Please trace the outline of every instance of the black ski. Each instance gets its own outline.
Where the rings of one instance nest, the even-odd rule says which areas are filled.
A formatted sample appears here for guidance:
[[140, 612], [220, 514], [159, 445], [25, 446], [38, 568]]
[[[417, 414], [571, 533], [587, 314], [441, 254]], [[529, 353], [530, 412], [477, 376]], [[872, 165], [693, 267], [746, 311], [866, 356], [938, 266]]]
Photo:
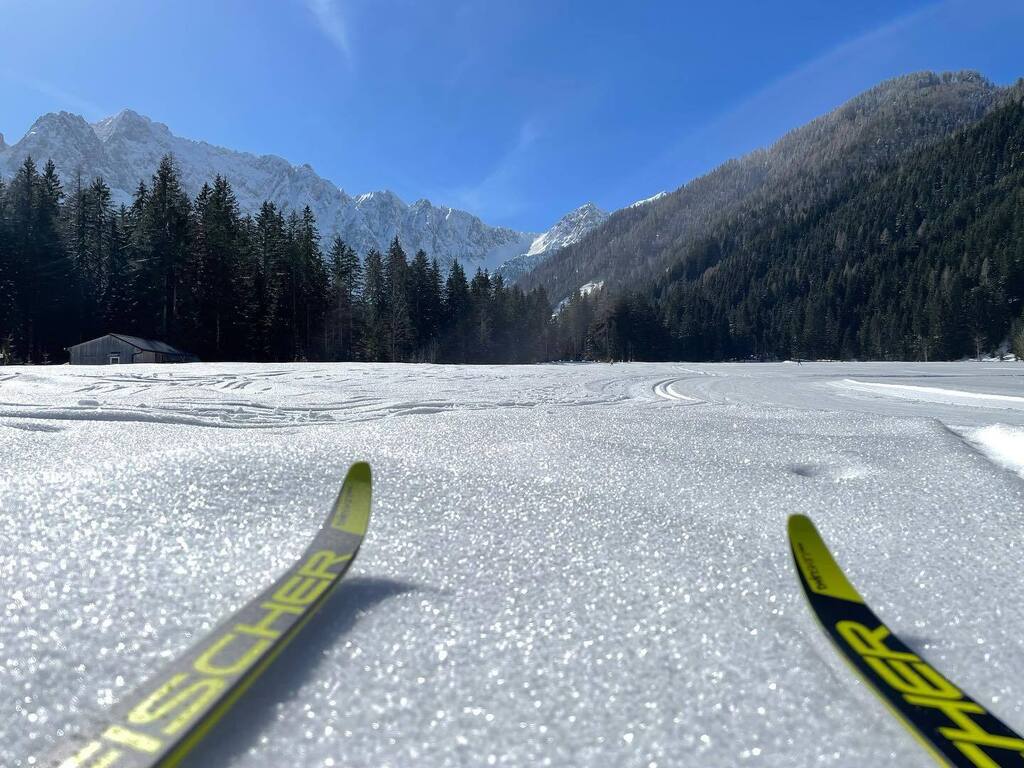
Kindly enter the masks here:
[[815, 615], [843, 656], [889, 708], [894, 715], [940, 764], [966, 768], [995, 768], [1024, 765], [1024, 739], [938, 672], [897, 637], [872, 611], [838, 566], [810, 519], [800, 514], [789, 517], [788, 530], [791, 549], [803, 590]]

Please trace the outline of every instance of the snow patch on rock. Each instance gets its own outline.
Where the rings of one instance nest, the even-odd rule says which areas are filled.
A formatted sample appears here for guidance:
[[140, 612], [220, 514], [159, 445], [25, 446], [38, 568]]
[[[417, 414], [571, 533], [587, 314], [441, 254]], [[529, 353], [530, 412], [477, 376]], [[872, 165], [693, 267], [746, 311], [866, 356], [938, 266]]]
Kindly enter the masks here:
[[[586, 297], [597, 291], [602, 290], [606, 281], [593, 281], [586, 283], [579, 288], [577, 292], [582, 297]], [[558, 304], [553, 312], [553, 316], [558, 316], [568, 305], [572, 297], [569, 296], [562, 299]]]

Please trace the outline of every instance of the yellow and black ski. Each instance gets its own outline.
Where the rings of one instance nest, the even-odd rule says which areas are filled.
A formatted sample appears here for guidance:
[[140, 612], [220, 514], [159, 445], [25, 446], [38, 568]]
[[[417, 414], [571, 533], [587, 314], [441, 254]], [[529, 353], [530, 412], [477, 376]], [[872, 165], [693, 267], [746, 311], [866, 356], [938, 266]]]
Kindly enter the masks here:
[[943, 676], [907, 646], [878, 619], [840, 569], [810, 519], [801, 514], [789, 517], [788, 532], [793, 556], [804, 592], [815, 614], [841, 653], [917, 740], [943, 765], [982, 768], [1024, 766], [1024, 739]]
[[352, 465], [329, 517], [300, 560], [269, 587], [133, 695], [115, 707], [105, 728], [91, 741], [67, 746], [49, 764], [58, 768], [169, 768], [176, 765], [190, 752], [319, 609], [351, 565], [367, 532], [371, 500], [371, 470], [366, 462]]

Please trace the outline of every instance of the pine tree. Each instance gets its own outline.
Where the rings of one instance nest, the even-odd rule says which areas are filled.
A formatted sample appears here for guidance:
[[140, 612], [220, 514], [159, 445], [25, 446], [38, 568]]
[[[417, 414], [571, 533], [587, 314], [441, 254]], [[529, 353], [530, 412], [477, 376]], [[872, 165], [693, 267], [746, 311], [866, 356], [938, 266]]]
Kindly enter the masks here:
[[432, 265], [424, 251], [419, 249], [409, 267], [408, 276], [409, 308], [412, 321], [412, 347], [418, 360], [434, 362], [437, 358], [438, 352], [437, 340], [441, 318], [441, 289], [436, 261]]
[[385, 280], [383, 256], [375, 249], [369, 249], [364, 264], [364, 285], [361, 299], [363, 322], [363, 332], [361, 342], [361, 358], [368, 361], [381, 361], [387, 359], [388, 343], [387, 333], [388, 299]]
[[286, 305], [286, 297], [282, 296], [283, 282], [288, 271], [287, 266], [288, 253], [284, 217], [272, 202], [264, 202], [255, 220], [252, 241], [256, 271], [254, 292], [258, 306], [257, 315], [260, 319], [258, 330], [259, 339], [258, 347], [265, 359], [278, 360], [287, 359], [283, 353], [283, 320], [285, 313], [282, 307]]
[[161, 161], [145, 197], [136, 245], [139, 264], [136, 287], [143, 328], [147, 335], [155, 335], [165, 340], [178, 343], [181, 331], [180, 302], [182, 298], [182, 280], [190, 254], [191, 204], [182, 187], [179, 173], [171, 155], [166, 155]]
[[35, 245], [34, 232], [34, 212], [39, 185], [38, 171], [32, 157], [28, 156], [19, 168], [8, 189], [9, 241], [9, 253], [8, 278], [17, 292], [8, 314], [10, 325], [9, 357], [23, 361], [31, 360], [32, 355], [33, 321], [31, 307], [38, 291], [36, 271], [32, 268]]
[[105, 241], [109, 250], [104, 261], [103, 291], [101, 297], [102, 314], [101, 319], [106, 332], [127, 332], [131, 330], [135, 308], [131, 290], [132, 279], [129, 261], [129, 251], [126, 245], [126, 234], [129, 229], [129, 211], [123, 204], [120, 211], [107, 221], [107, 235]]
[[446, 360], [452, 362], [468, 362], [470, 347], [470, 331], [472, 306], [468, 284], [465, 273], [458, 260], [453, 260], [445, 285], [442, 330], [442, 346]]
[[31, 214], [30, 261], [26, 269], [31, 275], [32, 292], [27, 313], [30, 319], [28, 347], [31, 361], [48, 362], [62, 357], [62, 337], [72, 318], [73, 289], [71, 285], [72, 270], [65, 253], [60, 230], [61, 205], [64, 195], [53, 161], [47, 161], [43, 172], [36, 180], [38, 188], [33, 198], [34, 205]]
[[362, 266], [355, 251], [343, 242], [340, 237], [335, 236], [328, 253], [327, 260], [329, 279], [329, 291], [327, 329], [327, 358], [331, 360], [354, 360], [356, 351], [357, 298], [361, 290]]
[[119, 223], [113, 206], [111, 190], [102, 179], [97, 178], [89, 185], [85, 198], [85, 215], [83, 225], [83, 240], [85, 247], [85, 260], [91, 272], [85, 276], [90, 313], [88, 320], [89, 334], [86, 339], [105, 332], [107, 311], [104, 302], [110, 290], [108, 280], [111, 273], [111, 261], [118, 257], [115, 253], [120, 246]]
[[386, 296], [385, 322], [386, 328], [387, 360], [394, 362], [404, 361], [408, 358], [410, 346], [414, 339], [413, 323], [410, 313], [409, 280], [407, 258], [396, 235], [391, 244], [384, 265], [384, 288]]
[[245, 306], [252, 298], [248, 290], [248, 281], [242, 269], [244, 259], [242, 222], [236, 197], [227, 180], [217, 175], [212, 186], [204, 185], [194, 204], [193, 264], [196, 272], [196, 283], [193, 287], [197, 312], [193, 348], [205, 359], [236, 359], [244, 350], [244, 327], [239, 325], [245, 314]]
[[298, 247], [301, 273], [302, 321], [302, 334], [301, 355], [303, 359], [322, 358], [325, 353], [323, 330], [325, 319], [329, 282], [328, 272], [319, 243], [320, 237], [314, 215], [307, 205], [303, 210]]
[[489, 274], [484, 270], [478, 269], [470, 285], [471, 316], [470, 321], [472, 328], [470, 345], [473, 351], [472, 362], [486, 362], [491, 359], [493, 326], [491, 282]]
[[10, 219], [8, 195], [8, 187], [0, 177], [0, 366], [13, 362], [13, 331], [17, 298], [17, 285], [11, 245]]

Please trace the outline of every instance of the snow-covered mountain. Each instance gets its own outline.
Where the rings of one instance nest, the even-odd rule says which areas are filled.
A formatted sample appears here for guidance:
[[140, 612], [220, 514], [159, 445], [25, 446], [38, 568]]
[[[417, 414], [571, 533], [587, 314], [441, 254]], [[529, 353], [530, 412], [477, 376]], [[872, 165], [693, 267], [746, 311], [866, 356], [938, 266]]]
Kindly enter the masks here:
[[[587, 234], [607, 221], [611, 214], [600, 209], [592, 203], [588, 202], [567, 214], [551, 228], [534, 239], [528, 251], [502, 264], [497, 271], [507, 281], [513, 281], [525, 274], [529, 273], [562, 249], [578, 242]], [[627, 207], [633, 209], [659, 200], [668, 194], [664, 190], [652, 196], [632, 203]]]
[[607, 220], [609, 214], [588, 202], [564, 216], [551, 228], [534, 239], [526, 252], [502, 264], [498, 271], [508, 282], [530, 271], [560, 249], [579, 241], [586, 234]]
[[78, 173], [87, 181], [99, 175], [109, 184], [117, 203], [129, 201], [140, 181], [149, 180], [163, 155], [174, 154], [186, 191], [193, 196], [218, 173], [230, 180], [243, 211], [254, 213], [265, 199], [293, 211], [309, 205], [316, 217], [325, 240], [337, 233], [362, 255], [371, 248], [385, 249], [396, 234], [410, 254], [421, 248], [445, 264], [456, 258], [470, 266], [492, 269], [529, 249], [537, 234], [489, 226], [474, 215], [422, 199], [408, 205], [391, 192], [382, 191], [353, 196], [316, 173], [308, 164], [296, 166], [277, 156], [249, 154], [175, 136], [166, 126], [129, 110], [91, 125], [83, 117], [65, 112], [47, 114], [38, 119], [22, 139], [9, 147], [0, 138], [0, 177], [11, 178], [29, 154], [40, 164], [52, 158], [66, 186], [71, 184]]
[[537, 256], [578, 241], [583, 235], [607, 219], [608, 214], [598, 208], [593, 203], [589, 202], [567, 214], [549, 230], [538, 237], [534, 240], [525, 256]]

